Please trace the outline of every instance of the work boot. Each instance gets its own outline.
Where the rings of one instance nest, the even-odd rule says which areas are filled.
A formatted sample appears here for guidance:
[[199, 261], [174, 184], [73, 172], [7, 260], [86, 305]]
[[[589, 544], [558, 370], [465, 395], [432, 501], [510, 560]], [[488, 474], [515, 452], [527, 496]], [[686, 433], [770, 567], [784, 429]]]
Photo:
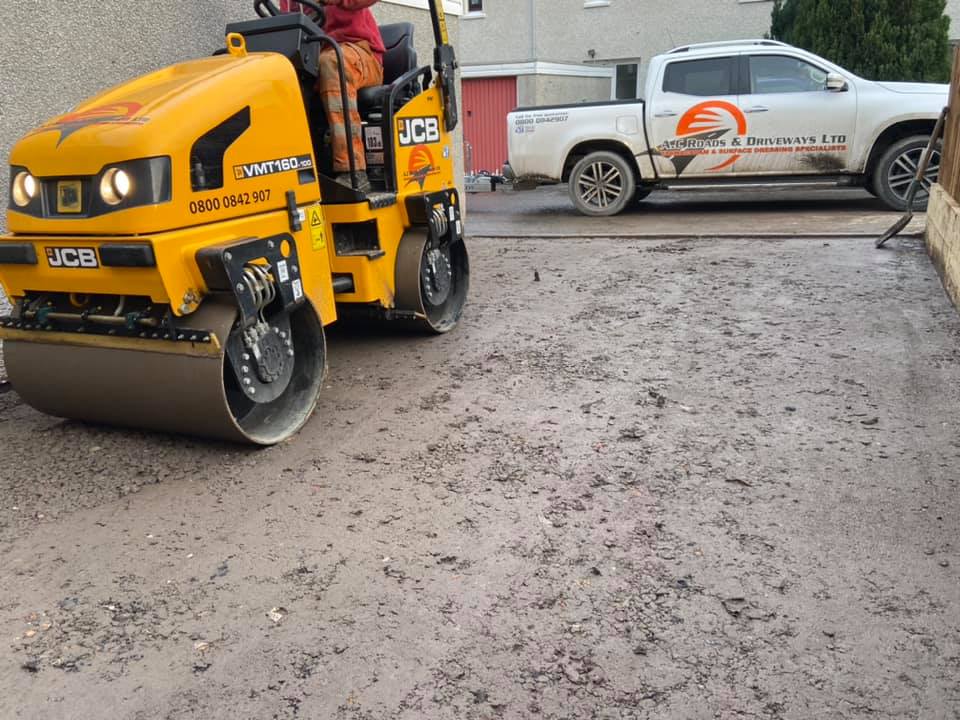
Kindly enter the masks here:
[[[357, 183], [357, 190], [362, 193], [367, 194], [371, 189], [371, 184], [365, 171], [356, 171]], [[352, 189], [351, 173], [347, 172], [338, 174], [335, 179], [338, 183]]]

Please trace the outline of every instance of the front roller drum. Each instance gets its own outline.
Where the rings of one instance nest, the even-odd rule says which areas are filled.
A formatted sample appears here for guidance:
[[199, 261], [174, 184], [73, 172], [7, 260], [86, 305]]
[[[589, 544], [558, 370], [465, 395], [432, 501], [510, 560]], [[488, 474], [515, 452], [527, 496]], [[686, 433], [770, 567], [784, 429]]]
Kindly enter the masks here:
[[457, 325], [462, 315], [469, 288], [469, 260], [465, 244], [460, 238], [453, 242], [432, 240], [430, 231], [426, 228], [414, 228], [404, 234], [399, 247], [396, 270], [396, 306], [403, 312], [412, 313], [416, 319], [405, 322], [408, 327], [417, 331], [439, 334], [447, 333]]
[[11, 384], [24, 401], [40, 411], [60, 417], [120, 426], [222, 439], [235, 442], [269, 445], [283, 441], [302, 427], [315, 408], [326, 368], [323, 327], [312, 306], [305, 302], [289, 316], [294, 366], [284, 390], [268, 402], [254, 402], [244, 393], [231, 359], [227, 357], [228, 339], [238, 317], [235, 305], [227, 299], [209, 298], [187, 322], [188, 327], [211, 330], [219, 341], [219, 347], [195, 348], [189, 343], [104, 339], [75, 344], [40, 337], [37, 341], [13, 339], [5, 341], [3, 351]]

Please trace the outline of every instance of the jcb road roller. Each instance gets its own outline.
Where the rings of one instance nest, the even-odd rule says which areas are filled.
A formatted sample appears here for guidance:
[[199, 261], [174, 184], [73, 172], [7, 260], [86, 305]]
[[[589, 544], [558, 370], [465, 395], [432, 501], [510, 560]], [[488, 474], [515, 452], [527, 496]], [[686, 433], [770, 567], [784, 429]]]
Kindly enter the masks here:
[[455, 54], [449, 43], [441, 0], [429, 2], [436, 44], [434, 66], [418, 66], [411, 24], [383, 25], [385, 85], [361, 90], [359, 100], [363, 128], [346, 128], [364, 135], [372, 191], [334, 181], [326, 115], [314, 91], [321, 49], [339, 45], [322, 32], [323, 7], [304, 1], [317, 15], [284, 14], [269, 0], [256, 0], [256, 19], [227, 26], [226, 47], [212, 56], [168, 67], [107, 91], [30, 132], [12, 150], [7, 236], [0, 238], [0, 280], [15, 309], [0, 321], [0, 332], [9, 380], [23, 400], [41, 411], [66, 418], [267, 445], [283, 441], [300, 429], [315, 409], [326, 369], [324, 328], [347, 314], [442, 334], [458, 325], [468, 291], [469, 273], [453, 159], [457, 110], [454, 80]]

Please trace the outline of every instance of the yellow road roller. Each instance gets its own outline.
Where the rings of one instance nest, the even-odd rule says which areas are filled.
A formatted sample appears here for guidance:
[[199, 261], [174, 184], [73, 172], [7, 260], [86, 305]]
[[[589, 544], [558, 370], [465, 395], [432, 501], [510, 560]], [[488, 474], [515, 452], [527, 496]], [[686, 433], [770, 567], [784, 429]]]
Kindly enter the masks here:
[[436, 43], [434, 65], [418, 66], [411, 24], [383, 25], [385, 85], [362, 90], [359, 98], [371, 190], [334, 181], [327, 120], [315, 91], [320, 50], [338, 45], [321, 31], [323, 7], [305, 1], [318, 15], [284, 14], [269, 0], [256, 0], [256, 19], [227, 26], [226, 47], [212, 56], [168, 67], [107, 91], [31, 131], [12, 150], [7, 236], [0, 238], [0, 280], [15, 309], [0, 321], [0, 332], [9, 380], [25, 403], [59, 417], [267, 445], [285, 440], [303, 426], [315, 408], [326, 369], [325, 327], [348, 315], [440, 334], [458, 325], [468, 292], [469, 272], [453, 158], [457, 109], [454, 80], [456, 61], [440, 0], [429, 2]]

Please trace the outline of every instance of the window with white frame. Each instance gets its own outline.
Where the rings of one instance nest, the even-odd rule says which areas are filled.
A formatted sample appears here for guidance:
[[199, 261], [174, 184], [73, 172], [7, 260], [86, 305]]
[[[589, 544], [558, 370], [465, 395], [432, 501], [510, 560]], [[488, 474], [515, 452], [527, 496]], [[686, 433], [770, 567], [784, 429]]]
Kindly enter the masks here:
[[468, 13], [483, 13], [483, 0], [467, 0], [467, 9], [466, 7]]

